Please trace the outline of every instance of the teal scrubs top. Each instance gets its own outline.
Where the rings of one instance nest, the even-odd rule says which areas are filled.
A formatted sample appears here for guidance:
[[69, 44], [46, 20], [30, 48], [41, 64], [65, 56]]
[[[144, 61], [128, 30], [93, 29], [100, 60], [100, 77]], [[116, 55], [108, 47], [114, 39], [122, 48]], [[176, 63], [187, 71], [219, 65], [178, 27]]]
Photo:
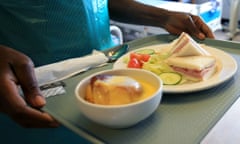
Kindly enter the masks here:
[[64, 59], [82, 56], [91, 53], [93, 49], [102, 50], [114, 46], [110, 36], [109, 23], [109, 18], [107, 4], [107, 0], [0, 0], [0, 16], [1, 20], [0, 25], [0, 44], [6, 45], [23, 52], [24, 53], [32, 58], [36, 66], [42, 65], [59, 61]]
[[[103, 50], [113, 46], [113, 43], [110, 37], [108, 9], [107, 8], [107, 0], [0, 0], [0, 44], [9, 46], [22, 52], [29, 56], [34, 62], [36, 67], [38, 66], [55, 62], [65, 59], [75, 57], [79, 57], [91, 53], [93, 49]], [[61, 144], [86, 143], [88, 142], [63, 126], [52, 129], [26, 129], [19, 126], [4, 115], [0, 114], [0, 143], [4, 143], [9, 144], [13, 143], [36, 144]]]

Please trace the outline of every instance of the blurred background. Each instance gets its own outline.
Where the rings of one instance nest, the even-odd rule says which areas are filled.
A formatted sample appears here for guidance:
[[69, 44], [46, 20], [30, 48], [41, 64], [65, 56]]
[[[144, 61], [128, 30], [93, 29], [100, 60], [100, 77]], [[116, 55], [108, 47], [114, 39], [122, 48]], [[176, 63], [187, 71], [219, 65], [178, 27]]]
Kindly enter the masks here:
[[[240, 26], [240, 0], [137, 0], [138, 1], [150, 5], [163, 8], [170, 10], [184, 12], [188, 12], [193, 14], [198, 15], [206, 22], [215, 34], [216, 39], [233, 41], [240, 42], [240, 34], [239, 30]], [[116, 22], [111, 20], [111, 24], [119, 27], [123, 34], [123, 41], [125, 42], [130, 41], [135, 39], [158, 34], [162, 34], [167, 33], [164, 29], [153, 27], [146, 26], [142, 25], [134, 25]]]

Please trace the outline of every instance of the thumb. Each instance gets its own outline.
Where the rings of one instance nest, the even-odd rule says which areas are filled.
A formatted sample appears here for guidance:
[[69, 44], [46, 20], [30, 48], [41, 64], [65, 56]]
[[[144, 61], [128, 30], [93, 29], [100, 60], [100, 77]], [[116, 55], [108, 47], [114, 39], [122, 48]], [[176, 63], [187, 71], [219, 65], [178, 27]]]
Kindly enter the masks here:
[[23, 91], [24, 97], [27, 103], [31, 106], [36, 108], [40, 108], [44, 106], [46, 104], [46, 100], [45, 99], [42, 95], [39, 87], [38, 86], [37, 82], [36, 82], [33, 77], [33, 79], [29, 79], [27, 83], [26, 81], [23, 85], [22, 83], [21, 86]]
[[[25, 79], [27, 79], [23, 82], [25, 83], [21, 82], [21, 85], [26, 102], [31, 106], [36, 108], [40, 108], [44, 106], [46, 104], [46, 100], [45, 99], [42, 95], [36, 79], [34, 74], [29, 73], [27, 74], [25, 74]], [[28, 77], [29, 76], [31, 77]]]
[[27, 103], [31, 105], [33, 107], [39, 108], [43, 107], [46, 103], [46, 101], [44, 97], [40, 95], [36, 95], [28, 96], [30, 94], [26, 94], [26, 99]]
[[26, 102], [31, 106], [36, 108], [40, 108], [44, 106], [46, 103], [45, 99], [41, 94], [40, 88], [39, 88], [35, 74], [34, 68], [34, 64], [32, 62], [28, 57], [23, 55], [22, 61], [14, 61], [14, 63], [12, 65], [13, 70], [15, 74], [22, 89]]

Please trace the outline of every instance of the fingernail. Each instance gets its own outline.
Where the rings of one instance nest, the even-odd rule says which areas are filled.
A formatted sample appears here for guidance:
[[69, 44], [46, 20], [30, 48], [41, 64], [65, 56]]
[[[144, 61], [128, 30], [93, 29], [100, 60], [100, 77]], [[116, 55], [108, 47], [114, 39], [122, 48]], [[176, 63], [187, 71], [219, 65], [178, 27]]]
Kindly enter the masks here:
[[40, 106], [43, 105], [47, 104], [46, 103], [45, 99], [41, 96], [36, 96], [35, 99], [35, 103]]
[[205, 39], [205, 35], [202, 33], [200, 33], [198, 34], [200, 39]]

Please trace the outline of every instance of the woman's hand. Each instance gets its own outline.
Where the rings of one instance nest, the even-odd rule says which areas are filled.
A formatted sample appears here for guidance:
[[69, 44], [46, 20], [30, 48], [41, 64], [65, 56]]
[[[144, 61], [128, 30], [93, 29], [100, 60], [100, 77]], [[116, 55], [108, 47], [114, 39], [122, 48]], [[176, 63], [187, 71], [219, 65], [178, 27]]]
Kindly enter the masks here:
[[210, 38], [214, 38], [214, 35], [212, 31], [211, 30], [202, 19], [198, 16], [192, 15], [192, 14], [177, 12], [169, 12], [168, 18], [167, 19], [163, 27], [170, 33], [175, 34], [180, 34], [181, 32], [185, 32], [191, 35], [200, 39]]
[[[0, 46], [1, 53], [0, 54], [0, 108], [0, 112], [4, 113], [7, 115], [20, 125], [24, 127], [56, 127], [60, 124], [55, 120], [48, 114], [39, 109], [44, 106], [46, 102], [44, 98], [41, 94], [40, 90], [38, 86], [34, 71], [34, 66], [30, 58], [23, 54], [8, 47], [4, 46]], [[23, 96], [20, 95], [19, 90], [20, 86], [23, 92]]]

